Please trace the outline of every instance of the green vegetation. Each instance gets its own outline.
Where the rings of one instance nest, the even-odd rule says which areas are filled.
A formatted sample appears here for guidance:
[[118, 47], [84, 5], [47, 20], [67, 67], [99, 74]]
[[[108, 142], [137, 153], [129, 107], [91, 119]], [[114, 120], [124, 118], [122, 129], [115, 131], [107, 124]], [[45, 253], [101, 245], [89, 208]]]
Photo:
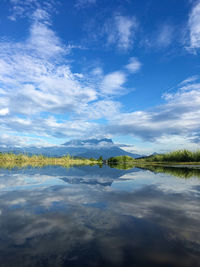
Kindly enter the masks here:
[[[187, 178], [195, 175], [199, 177], [200, 170], [191, 169], [186, 172], [185, 169], [187, 168], [175, 168], [169, 165], [193, 165], [197, 164], [200, 165], [200, 150], [193, 152], [186, 150], [180, 150], [164, 154], [154, 155], [153, 156], [136, 159], [129, 156], [121, 156], [113, 157], [109, 158], [107, 162], [110, 167], [121, 169], [130, 169], [135, 167], [147, 169], [154, 172], [163, 172], [171, 174], [176, 176], [183, 177]], [[35, 167], [42, 167], [48, 165], [58, 165], [66, 167], [77, 165], [93, 165], [98, 164], [101, 168], [103, 164], [103, 160], [102, 156], [97, 159], [92, 158], [88, 159], [84, 158], [74, 158], [70, 155], [59, 157], [49, 157], [42, 155], [35, 155], [29, 156], [25, 154], [21, 154], [17, 155], [12, 153], [0, 153], [0, 168], [15, 168], [13, 167], [23, 168], [28, 166]]]
[[108, 162], [109, 166], [114, 168], [121, 169], [130, 169], [135, 167], [149, 170], [155, 172], [167, 173], [178, 177], [187, 178], [194, 176], [200, 177], [200, 169], [190, 168], [186, 168], [180, 167], [176, 168], [169, 165], [200, 165], [200, 150], [193, 152], [186, 150], [180, 150], [164, 154], [154, 155], [153, 156], [136, 159], [132, 158], [128, 156], [121, 156], [109, 158]]
[[112, 165], [116, 164], [119, 165], [126, 164], [130, 165], [132, 164], [133, 166], [139, 164], [146, 164], [151, 162], [151, 164], [171, 164], [169, 163], [178, 164], [192, 164], [199, 163], [200, 165], [200, 150], [193, 152], [186, 150], [180, 150], [176, 151], [163, 154], [154, 155], [147, 157], [135, 159], [131, 157], [128, 156], [124, 156], [112, 157], [108, 159], [108, 164]]
[[[190, 168], [184, 167], [177, 167], [169, 166], [170, 163], [162, 162], [161, 161], [157, 162], [156, 161], [152, 162], [150, 160], [146, 160], [146, 158], [140, 159], [137, 160], [127, 156], [120, 156], [118, 157], [113, 157], [108, 160], [108, 163], [111, 168], [122, 169], [131, 169], [135, 167], [141, 169], [148, 170], [155, 173], [164, 173], [172, 175], [181, 178], [188, 178], [193, 177], [195, 176], [200, 178], [200, 169], [194, 168], [195, 167]], [[165, 165], [168, 164], [168, 166]]]
[[188, 150], [177, 150], [179, 151], [175, 151], [163, 154], [155, 155], [141, 159], [138, 159], [138, 161], [155, 162], [200, 162], [200, 150], [193, 152], [192, 152]]
[[130, 169], [134, 167], [135, 165], [135, 159], [129, 156], [118, 156], [116, 157], [112, 157], [108, 159], [108, 165], [113, 168], [122, 169]]
[[16, 155], [12, 153], [0, 153], [0, 168], [15, 168], [13, 167], [23, 168], [28, 166], [35, 167], [42, 167], [48, 165], [58, 165], [66, 167], [68, 167], [76, 165], [92, 165], [97, 164], [100, 162], [94, 159], [78, 158], [74, 158], [69, 155], [56, 158], [57, 157], [48, 157], [41, 155], [34, 155], [30, 156], [23, 154]]
[[98, 160], [99, 162], [103, 162], [103, 157], [101, 155]]
[[121, 163], [121, 164], [125, 163], [129, 163], [134, 161], [135, 159], [129, 156], [115, 156], [117, 157], [112, 157], [108, 159], [108, 163], [116, 164]]
[[131, 163], [133, 164], [110, 164], [110, 167], [113, 168], [124, 170], [135, 168], [143, 169], [144, 170], [148, 170], [154, 173], [163, 173], [175, 176], [181, 178], [187, 178], [196, 177], [200, 178], [200, 169], [191, 168], [183, 167], [176, 167], [157, 165], [151, 165], [151, 163], [141, 164], [135, 163], [137, 164]]
[[168, 174], [181, 178], [190, 178], [195, 176], [196, 177], [200, 178], [200, 169], [189, 168], [183, 167], [185, 168], [179, 167], [172, 167], [160, 166], [151, 165], [147, 165], [143, 166], [136, 166], [142, 169], [151, 171], [155, 173], [164, 173]]
[[126, 170], [131, 169], [137, 166], [135, 166], [135, 165], [127, 163], [117, 164], [111, 164], [113, 163], [109, 164], [109, 167], [122, 170]]

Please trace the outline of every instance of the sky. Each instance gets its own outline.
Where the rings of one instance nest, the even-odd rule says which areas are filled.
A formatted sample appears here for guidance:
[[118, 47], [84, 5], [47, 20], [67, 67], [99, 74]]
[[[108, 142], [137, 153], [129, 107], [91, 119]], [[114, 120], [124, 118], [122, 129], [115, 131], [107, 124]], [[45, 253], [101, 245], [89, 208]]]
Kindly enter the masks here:
[[59, 145], [71, 139], [112, 138], [114, 142], [125, 145], [125, 149], [131, 152], [143, 153], [164, 152], [184, 148], [194, 150], [199, 149], [200, 137], [200, 0], [193, 0], [91, 0], [42, 0], [0, 0], [0, 146], [44, 146]]

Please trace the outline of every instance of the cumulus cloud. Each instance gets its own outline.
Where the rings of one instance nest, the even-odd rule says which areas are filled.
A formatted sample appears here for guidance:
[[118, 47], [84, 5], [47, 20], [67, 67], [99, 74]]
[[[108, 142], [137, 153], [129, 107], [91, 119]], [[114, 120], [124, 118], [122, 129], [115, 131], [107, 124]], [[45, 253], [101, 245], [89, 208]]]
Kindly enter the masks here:
[[[98, 133], [100, 127], [97, 123], [79, 119], [69, 120], [65, 120], [59, 121], [53, 116], [49, 116], [46, 118], [37, 117], [29, 119], [20, 119], [15, 116], [13, 117], [9, 117], [5, 119], [0, 117], [1, 128], [1, 133], [7, 133], [5, 138], [2, 139], [3, 135], [1, 136], [0, 140], [2, 140], [1, 144], [19, 143], [21, 145], [25, 146], [30, 144], [30, 142], [39, 144], [39, 140], [44, 145], [44, 141], [40, 137], [48, 138], [50, 137], [61, 138], [67, 138], [65, 137], [71, 138], [73, 135], [73, 138], [79, 138], [83, 137], [88, 138], [88, 136], [92, 136]], [[23, 137], [12, 138], [12, 135], [8, 135], [14, 133], [19, 134], [23, 134]], [[34, 138], [29, 138], [28, 135], [33, 135], [37, 137]], [[9, 137], [11, 139], [9, 143]], [[24, 137], [24, 142], [22, 141]], [[27, 135], [25, 138], [24, 135]]]
[[[73, 73], [70, 66], [67, 61], [66, 56], [72, 48], [65, 46], [46, 21], [43, 20], [47, 13], [37, 10], [33, 13], [37, 15], [31, 25], [28, 38], [23, 42], [15, 42], [9, 41], [0, 43], [0, 80], [1, 84], [0, 93], [0, 101], [1, 105], [0, 112], [1, 127], [2, 133], [6, 134], [2, 140], [9, 144], [17, 143], [21, 145], [31, 140], [37, 143], [36, 139], [26, 138], [25, 142], [22, 142], [22, 137], [15, 137], [9, 142], [10, 133], [34, 134], [47, 137], [48, 136], [62, 137], [71, 136], [82, 136], [90, 131], [89, 128], [96, 125], [87, 121], [87, 118], [92, 116], [90, 111], [93, 111], [95, 118], [102, 105], [109, 114], [109, 107], [114, 111], [114, 105], [111, 101], [106, 103], [102, 101], [96, 102], [90, 107], [89, 102], [98, 100], [98, 95], [97, 88], [88, 82], [82, 74]], [[77, 114], [80, 116], [81, 112], [89, 117], [86, 118], [70, 120], [64, 119], [60, 121], [53, 116], [56, 114]], [[46, 112], [46, 116], [41, 116], [41, 112]], [[38, 137], [38, 142], [42, 140]], [[104, 110], [101, 114], [105, 114]]]
[[[1, 85], [0, 90], [0, 129], [2, 134], [0, 143], [23, 145], [32, 143], [37, 144], [44, 144], [44, 140], [41, 136], [48, 139], [52, 137], [61, 138], [71, 137], [75, 138], [92, 136], [97, 135], [103, 135], [99, 125], [92, 120], [104, 118], [105, 120], [119, 114], [121, 105], [118, 101], [109, 99], [110, 96], [115, 96], [127, 92], [124, 87], [127, 78], [128, 72], [135, 72], [141, 66], [137, 59], [132, 58], [124, 70], [118, 70], [106, 74], [101, 68], [95, 67], [89, 74], [72, 72], [72, 67], [67, 58], [72, 49], [80, 47], [64, 44], [52, 28], [50, 11], [53, 9], [54, 1], [41, 3], [36, 0], [31, 1], [15, 0], [11, 0], [12, 4], [12, 20], [16, 20], [19, 17], [29, 16], [29, 20], [30, 26], [27, 37], [23, 41], [17, 42], [8, 39], [0, 41], [0, 81]], [[118, 39], [120, 46], [128, 47], [128, 42], [132, 40], [131, 35], [136, 23], [136, 19], [120, 16], [116, 16], [114, 20], [119, 34]], [[81, 1], [89, 4], [93, 3], [89, 1]], [[27, 136], [34, 135], [34, 138]], [[14, 136], [10, 142], [9, 139]]]
[[[22, 136], [16, 136], [18, 134], [41, 136], [48, 138], [85, 137], [104, 134], [111, 135], [129, 134], [147, 141], [165, 143], [169, 136], [180, 136], [179, 142], [199, 142], [200, 138], [199, 116], [200, 112], [200, 84], [197, 76], [190, 77], [179, 84], [178, 92], [164, 95], [165, 104], [146, 111], [142, 110], [124, 113], [120, 113], [121, 103], [112, 99], [126, 92], [125, 85], [130, 74], [138, 72], [143, 64], [135, 57], [131, 57], [128, 63], [121, 69], [104, 73], [103, 69], [96, 67], [89, 73], [74, 73], [70, 64], [66, 58], [74, 47], [64, 44], [51, 27], [51, 14], [35, 0], [29, 1], [23, 6], [24, 0], [11, 0], [17, 11], [20, 6], [23, 10], [16, 12], [14, 18], [25, 15], [28, 10], [26, 5], [31, 5], [30, 11], [32, 15], [29, 21], [31, 25], [26, 40], [19, 42], [0, 40], [0, 117], [1, 143], [8, 142], [9, 136], [15, 136], [10, 142], [15, 142], [21, 144], [25, 143]], [[135, 17], [130, 17], [116, 14], [106, 22], [104, 31], [109, 45], [115, 45], [123, 51], [133, 47], [135, 34], [138, 27], [138, 23]], [[195, 4], [191, 12], [189, 22], [191, 47], [198, 48], [198, 25], [199, 3]], [[160, 45], [165, 46], [169, 45], [174, 31], [168, 26], [164, 26], [160, 32], [159, 41]], [[41, 141], [40, 137], [32, 138], [26, 137], [27, 144], [32, 141], [36, 143]], [[108, 123], [103, 126], [94, 121], [102, 118]], [[96, 1], [79, 1], [91, 4]], [[51, 8], [54, 2], [51, 1]]]
[[9, 106], [12, 113], [29, 114], [37, 113], [43, 111], [60, 112], [73, 111], [78, 104], [83, 104], [96, 99], [96, 91], [85, 84], [80, 84], [71, 71], [69, 66], [64, 64], [56, 64], [53, 62], [66, 53], [65, 48], [59, 41], [51, 30], [44, 25], [33, 25], [30, 34], [30, 36], [26, 43], [19, 43], [16, 50], [16, 43], [1, 43], [0, 54], [1, 59], [0, 63], [0, 67], [3, 71], [0, 76], [2, 87], [2, 101], [4, 104]]
[[40, 147], [42, 146], [47, 147], [52, 145], [43, 138], [37, 137], [33, 137], [26, 135], [19, 134], [17, 135], [12, 131], [8, 131], [10, 130], [6, 129], [6, 133], [4, 133], [5, 129], [2, 130], [2, 127], [1, 129], [0, 143], [1, 149], [8, 147], [6, 146], [22, 147], [29, 146], [32, 144], [33, 144]]
[[32, 51], [42, 58], [49, 57], [54, 57], [59, 56], [63, 54], [68, 51], [67, 47], [64, 46], [56, 35], [46, 24], [40, 22], [37, 22], [33, 23], [30, 29], [30, 35], [28, 40], [27, 41], [26, 45], [26, 49]]
[[112, 117], [120, 112], [121, 103], [120, 102], [106, 99], [102, 100], [100, 100], [95, 102], [88, 105], [86, 105], [79, 110], [77, 110], [77, 118], [80, 114], [82, 116], [80, 117], [85, 117], [89, 119], [112, 118], [110, 117]]
[[[138, 111], [126, 113], [120, 113], [121, 104], [117, 101], [112, 100], [107, 98], [126, 93], [125, 84], [129, 73], [134, 73], [140, 70], [141, 62], [133, 56], [123, 70], [118, 70], [105, 74], [102, 69], [96, 68], [89, 74], [73, 73], [66, 57], [72, 48], [65, 46], [47, 22], [43, 20], [44, 15], [39, 12], [36, 19], [32, 21], [28, 38], [23, 42], [11, 42], [0, 41], [0, 79], [1, 83], [0, 94], [1, 107], [0, 112], [0, 118], [1, 132], [4, 137], [2, 141], [8, 142], [8, 137], [18, 133], [37, 136], [63, 138], [70, 137], [78, 138], [105, 134], [112, 135], [119, 134], [131, 135], [152, 142], [165, 142], [169, 136], [181, 136], [180, 142], [199, 142], [200, 130], [199, 124], [200, 110], [200, 84], [197, 76], [190, 77], [181, 83], [176, 93], [164, 95], [166, 103], [160, 107], [155, 107], [148, 111]], [[108, 120], [107, 125], [103, 126], [91, 120], [102, 118]], [[33, 139], [27, 137], [26, 143], [35, 142], [33, 143], [43, 142], [40, 137]], [[15, 137], [12, 141], [21, 144], [25, 143], [22, 137]], [[62, 119], [55, 117], [61, 114], [65, 115]]]
[[114, 117], [109, 123], [106, 130], [111, 134], [129, 134], [143, 139], [147, 141], [157, 142], [169, 139], [169, 137], [175, 138], [179, 135], [179, 141], [183, 144], [189, 142], [199, 142], [200, 130], [200, 125], [199, 121], [200, 115], [200, 84], [195, 79], [195, 82], [190, 78], [187, 83], [185, 79], [184, 85], [179, 88], [177, 92], [165, 94], [164, 96], [166, 103], [160, 106], [152, 108], [151, 110], [145, 111], [137, 111], [129, 113], [122, 113]]
[[[73, 137], [76, 138], [102, 135], [102, 131], [100, 125], [94, 121], [102, 118], [106, 120], [119, 114], [121, 105], [119, 101], [111, 100], [111, 98], [128, 92], [124, 87], [127, 80], [128, 73], [133, 72], [140, 68], [140, 63], [136, 59], [132, 58], [126, 68], [107, 73], [97, 66], [90, 73], [72, 72], [72, 63], [68, 61], [68, 56], [73, 48], [81, 48], [78, 46], [64, 44], [53, 29], [52, 25], [51, 14], [54, 10], [55, 0], [48, 1], [28, 0], [10, 0], [11, 6], [10, 10], [11, 14], [9, 18], [14, 21], [20, 18], [27, 18], [30, 25], [26, 37], [21, 41], [14, 41], [7, 38], [0, 40], [0, 127], [1, 134], [0, 144], [14, 145], [14, 144], [22, 146], [33, 143], [38, 145], [49, 144], [44, 139]], [[110, 25], [114, 32], [107, 32], [110, 39], [112, 34], [117, 33], [116, 43], [119, 48], [127, 49], [132, 44], [134, 37], [134, 33], [137, 27], [137, 23], [135, 17], [127, 17], [119, 15], [115, 15]], [[95, 0], [81, 0], [76, 3], [83, 7], [91, 4], [95, 4]]]
[[[0, 94], [1, 105], [0, 114], [1, 131], [5, 134], [1, 139], [1, 143], [25, 145], [26, 144], [44, 142], [39, 136], [48, 137], [64, 138], [73, 136], [78, 138], [90, 135], [94, 135], [94, 128], [96, 129], [95, 134], [99, 134], [100, 127], [97, 123], [88, 121], [92, 119], [109, 118], [120, 112], [120, 103], [116, 101], [105, 99], [107, 96], [121, 94], [124, 89], [123, 86], [126, 81], [126, 73], [119, 70], [108, 74], [104, 74], [102, 69], [96, 68], [92, 72], [90, 77], [81, 73], [73, 73], [66, 57], [72, 48], [65, 46], [56, 34], [51, 28], [51, 25], [42, 20], [47, 14], [37, 10], [33, 13], [37, 15], [37, 19], [33, 19], [27, 39], [23, 42], [2, 41], [0, 44], [0, 79], [1, 83]], [[36, 138], [17, 136], [17, 134], [30, 135], [35, 134]], [[59, 119], [55, 117], [60, 114], [67, 115], [67, 118]], [[15, 138], [8, 142], [14, 132]], [[45, 112], [45, 116], [41, 115]]]
[[[0, 79], [1, 83], [0, 94], [1, 105], [0, 114], [1, 131], [4, 136], [1, 143], [8, 142], [9, 135], [15, 133], [32, 134], [47, 137], [65, 138], [73, 136], [78, 138], [106, 134], [129, 134], [147, 141], [164, 143], [171, 136], [181, 136], [179, 142], [199, 142], [200, 90], [200, 84], [197, 76], [190, 77], [179, 84], [179, 88], [176, 93], [163, 95], [167, 103], [159, 107], [155, 107], [148, 111], [140, 111], [125, 113], [120, 112], [121, 103], [106, 98], [110, 96], [114, 96], [126, 92], [124, 86], [127, 80], [128, 72], [138, 72], [142, 65], [137, 58], [131, 57], [123, 72], [121, 69], [104, 75], [102, 68], [95, 68], [91, 74], [92, 78], [79, 73], [73, 73], [67, 61], [63, 62], [63, 57], [70, 52], [47, 24], [37, 20], [33, 22], [28, 38], [23, 43], [1, 42], [0, 51]], [[21, 137], [15, 137], [12, 141], [20, 144], [33, 142], [37, 143], [41, 141], [39, 137], [35, 139], [27, 138], [25, 143]], [[90, 120], [103, 118], [108, 121], [106, 127]], [[69, 118], [57, 119], [56, 114], [67, 114]], [[46, 112], [46, 116], [41, 116], [42, 112]], [[48, 51], [45, 51], [46, 46]]]
[[0, 116], [4, 116], [8, 114], [9, 114], [9, 109], [7, 108], [2, 108], [4, 109], [0, 109]]
[[126, 81], [126, 74], [121, 71], [117, 71], [110, 73], [106, 75], [105, 76], [102, 82], [102, 92], [108, 94], [114, 94], [118, 93], [123, 90], [123, 85]]
[[131, 57], [129, 60], [129, 62], [126, 66], [126, 70], [127, 68], [129, 72], [134, 73], [139, 71], [142, 65], [140, 61], [136, 58], [135, 57]]
[[138, 23], [135, 17], [130, 17], [117, 14], [112, 19], [108, 20], [104, 26], [104, 30], [107, 36], [107, 41], [108, 45], [110, 45], [115, 44], [118, 48], [122, 50], [126, 50], [132, 47], [134, 40], [135, 34], [138, 27]]

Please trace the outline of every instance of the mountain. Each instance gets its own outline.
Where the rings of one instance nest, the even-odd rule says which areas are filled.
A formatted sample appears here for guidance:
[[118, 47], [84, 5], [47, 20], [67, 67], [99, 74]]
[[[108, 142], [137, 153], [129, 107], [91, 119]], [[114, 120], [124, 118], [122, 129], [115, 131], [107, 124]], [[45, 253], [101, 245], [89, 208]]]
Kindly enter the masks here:
[[48, 156], [56, 156], [54, 157], [62, 156], [68, 154], [78, 157], [84, 157], [88, 158], [92, 157], [95, 158], [99, 158], [101, 155], [104, 159], [108, 159], [110, 157], [118, 156], [123, 155], [127, 155], [136, 158], [141, 157], [141, 155], [131, 153], [124, 150], [118, 145], [113, 143], [112, 139], [104, 138], [102, 139], [96, 139], [76, 140], [72, 140], [58, 146], [46, 147], [28, 147], [24, 148], [8, 147], [0, 147], [0, 151], [3, 152], [12, 152], [17, 154], [21, 153], [36, 154], [42, 154]]
[[150, 155], [151, 156], [159, 155], [159, 153], [155, 152]]
[[135, 158], [140, 157], [140, 155], [130, 153], [120, 148], [119, 145], [113, 143], [112, 139], [104, 138], [102, 139], [96, 139], [78, 140], [74, 140], [67, 142], [63, 144], [68, 150], [71, 155], [76, 155], [76, 156], [89, 158], [91, 157], [98, 158], [101, 156], [105, 159], [115, 156], [120, 155], [128, 155]]
[[143, 155], [137, 158], [143, 159], [146, 158], [149, 158], [153, 156], [159, 155], [159, 153], [155, 152], [151, 154], [147, 156], [148, 155]]

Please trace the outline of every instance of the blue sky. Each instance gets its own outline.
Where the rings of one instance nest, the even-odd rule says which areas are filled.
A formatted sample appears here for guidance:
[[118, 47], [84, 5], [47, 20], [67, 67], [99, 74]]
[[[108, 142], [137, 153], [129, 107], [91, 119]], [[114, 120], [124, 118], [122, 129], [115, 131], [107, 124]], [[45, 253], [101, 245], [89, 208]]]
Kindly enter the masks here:
[[46, 146], [63, 143], [67, 140], [76, 139], [110, 137], [117, 143], [130, 145], [125, 148], [133, 152], [150, 153], [155, 151], [160, 152], [183, 148], [198, 149], [200, 140], [200, 6], [200, 1], [182, 0], [132, 0], [75, 0], [71, 1], [53, 0], [49, 1], [29, 0], [2, 0], [0, 6], [0, 145], [27, 146], [31, 145]]

